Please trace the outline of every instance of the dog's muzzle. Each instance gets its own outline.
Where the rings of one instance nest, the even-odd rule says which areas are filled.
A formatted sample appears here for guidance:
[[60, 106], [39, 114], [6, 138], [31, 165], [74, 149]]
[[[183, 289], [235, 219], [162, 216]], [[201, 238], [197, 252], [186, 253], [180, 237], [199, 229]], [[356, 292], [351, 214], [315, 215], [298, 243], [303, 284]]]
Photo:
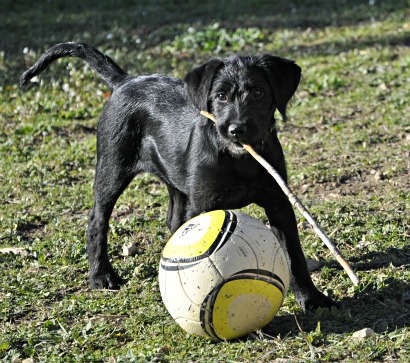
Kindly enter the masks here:
[[245, 135], [247, 131], [247, 127], [246, 124], [233, 124], [228, 127], [228, 132], [230, 136], [239, 140]]

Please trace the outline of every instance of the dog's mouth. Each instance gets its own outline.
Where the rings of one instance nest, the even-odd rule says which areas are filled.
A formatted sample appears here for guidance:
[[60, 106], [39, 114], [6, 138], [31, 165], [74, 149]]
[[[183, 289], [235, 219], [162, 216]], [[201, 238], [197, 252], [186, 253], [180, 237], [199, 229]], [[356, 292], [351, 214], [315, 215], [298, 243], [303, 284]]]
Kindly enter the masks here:
[[238, 142], [229, 142], [229, 140], [226, 144], [226, 148], [229, 153], [234, 156], [241, 156], [245, 154], [246, 154], [246, 150], [244, 149], [242, 144]]
[[249, 145], [254, 149], [258, 151], [262, 151], [265, 141], [265, 139], [261, 141], [243, 141], [228, 139], [225, 138], [226, 144], [225, 142], [226, 148], [231, 155], [238, 157], [243, 155], [247, 153], [247, 152], [244, 147], [244, 145]]

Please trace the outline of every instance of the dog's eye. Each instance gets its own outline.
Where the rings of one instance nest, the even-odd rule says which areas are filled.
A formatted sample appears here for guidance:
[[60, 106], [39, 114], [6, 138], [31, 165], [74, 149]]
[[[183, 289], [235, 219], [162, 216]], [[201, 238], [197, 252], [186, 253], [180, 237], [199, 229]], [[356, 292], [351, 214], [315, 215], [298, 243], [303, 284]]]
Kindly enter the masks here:
[[227, 101], [227, 97], [225, 93], [221, 92], [217, 94], [217, 99], [220, 101]]
[[257, 99], [262, 97], [264, 94], [262, 90], [258, 89], [253, 89], [252, 92], [252, 96]]

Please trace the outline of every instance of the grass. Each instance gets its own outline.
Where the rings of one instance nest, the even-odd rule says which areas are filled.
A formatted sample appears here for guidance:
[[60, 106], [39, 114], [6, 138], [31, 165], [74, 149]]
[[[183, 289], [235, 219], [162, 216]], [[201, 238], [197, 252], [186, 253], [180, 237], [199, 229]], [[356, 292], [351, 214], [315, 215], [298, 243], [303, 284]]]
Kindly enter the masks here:
[[[93, 362], [407, 362], [410, 355], [410, 330], [409, 167], [410, 29], [408, 1], [297, 1], [255, 2], [237, 1], [211, 2], [125, 1], [57, 1], [38, 3], [3, 0], [0, 5], [0, 204], [0, 247], [22, 248], [24, 254], [0, 253], [0, 361], [9, 362]], [[340, 310], [320, 310], [303, 315], [289, 292], [281, 311], [267, 327], [246, 339], [215, 344], [187, 335], [172, 320], [163, 306], [158, 289], [157, 270], [161, 250], [169, 235], [165, 227], [167, 201], [166, 190], [158, 181], [147, 175], [138, 177], [119, 200], [111, 222], [110, 251], [115, 266], [129, 281], [119, 292], [89, 290], [85, 241], [87, 218], [92, 202], [92, 187], [95, 159], [95, 131], [98, 118], [107, 97], [107, 87], [79, 60], [62, 60], [43, 73], [28, 92], [18, 89], [18, 76], [51, 44], [69, 40], [87, 41], [106, 52], [131, 73], [140, 74], [156, 72], [182, 77], [189, 69], [214, 56], [224, 56], [237, 52], [248, 54], [268, 52], [295, 59], [303, 69], [303, 81], [290, 110], [290, 121], [280, 124], [280, 137], [287, 159], [291, 186], [339, 247], [361, 277], [361, 286], [355, 287], [311, 230], [299, 224], [305, 255], [323, 262], [321, 270], [313, 274], [314, 283], [343, 303]], [[135, 257], [122, 257], [121, 246], [128, 241], [138, 242], [139, 252]], [[354, 340], [351, 333], [367, 327], [377, 333], [368, 339]], [[263, 212], [251, 205], [244, 211], [264, 220]]]

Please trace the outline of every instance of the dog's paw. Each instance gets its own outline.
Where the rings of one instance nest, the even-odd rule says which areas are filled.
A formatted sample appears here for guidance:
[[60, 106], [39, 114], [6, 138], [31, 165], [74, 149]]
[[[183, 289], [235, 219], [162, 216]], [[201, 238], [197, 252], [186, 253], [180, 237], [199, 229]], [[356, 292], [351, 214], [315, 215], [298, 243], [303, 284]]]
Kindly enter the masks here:
[[329, 297], [317, 290], [312, 293], [301, 296], [297, 296], [296, 299], [298, 303], [302, 308], [304, 312], [311, 310], [315, 310], [319, 308], [326, 308], [330, 309], [333, 307], [340, 308], [340, 303], [336, 302]]
[[105, 289], [116, 290], [120, 289], [121, 285], [123, 285], [125, 281], [118, 275], [114, 269], [111, 269], [107, 271], [103, 271], [90, 275], [90, 282], [92, 289]]

